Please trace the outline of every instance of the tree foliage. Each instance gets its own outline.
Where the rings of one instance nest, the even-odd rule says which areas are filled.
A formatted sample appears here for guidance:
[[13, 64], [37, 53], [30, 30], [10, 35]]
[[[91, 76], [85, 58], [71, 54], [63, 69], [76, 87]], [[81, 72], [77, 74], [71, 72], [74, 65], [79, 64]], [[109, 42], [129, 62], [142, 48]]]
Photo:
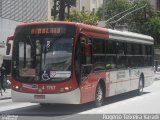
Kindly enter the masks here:
[[72, 11], [69, 18], [65, 20], [67, 21], [74, 22], [78, 22], [91, 25], [97, 25], [99, 19], [97, 15], [95, 13], [91, 12], [86, 12], [82, 11], [80, 12], [76, 11]]
[[[99, 8], [99, 9], [97, 12], [97, 14], [101, 19], [104, 14], [105, 21], [106, 20], [107, 20], [115, 15], [128, 9], [132, 8], [136, 9], [146, 5], [146, 7], [137, 11], [132, 13], [133, 14], [128, 15], [122, 19], [118, 22], [115, 24], [122, 24], [120, 25], [126, 24], [128, 25], [128, 29], [131, 31], [140, 33], [149, 35], [153, 37], [154, 37], [155, 41], [156, 44], [160, 44], [159, 36], [160, 34], [160, 18], [157, 14], [153, 9], [148, 0], [135, 0], [132, 2], [131, 2], [128, 0], [105, 0], [104, 7]], [[122, 16], [119, 16], [114, 19], [118, 19]]]
[[[105, 1], [103, 6], [99, 8], [98, 12], [97, 10], [97, 14], [100, 18], [101, 17], [103, 16], [103, 12], [104, 12], [104, 16], [105, 20], [106, 20], [119, 13], [126, 10], [127, 9], [131, 7], [130, 1], [129, 3], [128, 0], [103, 0]], [[104, 5], [104, 10], [103, 8]]]
[[[53, 9], [51, 9], [51, 15], [54, 16], [54, 19], [58, 18], [58, 19], [62, 21], [66, 18], [65, 17], [69, 15], [70, 10], [71, 6], [75, 6], [76, 4], [76, 0], [53, 0], [54, 2]], [[67, 12], [68, 13], [66, 13], [65, 9], [66, 11], [66, 7], [68, 9]]]
[[156, 13], [155, 12], [151, 6], [148, 0], [135, 0], [133, 3], [133, 5], [137, 5], [137, 7], [145, 5], [147, 6], [143, 9], [141, 9], [136, 12], [132, 14], [130, 18], [131, 18], [131, 21], [129, 25], [130, 30], [141, 33], [145, 33], [144, 30], [145, 27], [148, 27], [146, 26], [146, 22], [147, 22], [152, 18], [156, 17]]
[[160, 17], [158, 16], [154, 17], [153, 17], [148, 20], [144, 25], [145, 26], [144, 29], [144, 33], [148, 34], [152, 36], [153, 36], [156, 41], [155, 40], [155, 45], [160, 45]]

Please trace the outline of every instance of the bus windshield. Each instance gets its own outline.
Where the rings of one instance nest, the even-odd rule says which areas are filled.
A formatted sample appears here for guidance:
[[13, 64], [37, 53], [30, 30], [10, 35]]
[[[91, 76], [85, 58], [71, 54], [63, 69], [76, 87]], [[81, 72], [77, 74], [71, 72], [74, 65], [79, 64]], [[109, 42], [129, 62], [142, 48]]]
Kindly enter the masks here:
[[66, 36], [63, 34], [57, 36], [48, 34], [44, 35], [45, 34], [41, 35], [40, 34], [36, 35], [29, 34], [25, 35], [17, 34], [17, 36], [15, 36], [13, 52], [13, 56], [12, 71], [13, 77], [16, 77], [16, 81], [17, 80], [25, 82], [60, 82], [65, 80], [71, 77], [71, 70], [72, 52], [74, 37], [73, 33], [72, 31], [72, 35], [68, 35]]

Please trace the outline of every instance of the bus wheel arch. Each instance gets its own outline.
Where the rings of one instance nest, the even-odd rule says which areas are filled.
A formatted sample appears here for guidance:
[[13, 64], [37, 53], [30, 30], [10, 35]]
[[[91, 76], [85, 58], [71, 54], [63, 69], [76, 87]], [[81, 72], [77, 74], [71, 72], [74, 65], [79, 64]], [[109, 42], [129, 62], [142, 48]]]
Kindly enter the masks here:
[[99, 107], [103, 105], [104, 100], [106, 92], [106, 90], [105, 83], [103, 79], [100, 79], [96, 87], [95, 96], [95, 107]]

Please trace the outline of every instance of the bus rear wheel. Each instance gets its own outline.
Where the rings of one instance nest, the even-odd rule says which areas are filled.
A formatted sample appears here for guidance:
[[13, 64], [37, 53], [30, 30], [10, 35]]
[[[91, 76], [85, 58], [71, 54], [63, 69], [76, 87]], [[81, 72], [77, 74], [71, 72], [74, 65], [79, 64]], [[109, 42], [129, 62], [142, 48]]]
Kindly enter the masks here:
[[95, 107], [99, 107], [103, 105], [104, 98], [104, 94], [103, 89], [101, 84], [98, 84], [96, 89], [95, 102]]

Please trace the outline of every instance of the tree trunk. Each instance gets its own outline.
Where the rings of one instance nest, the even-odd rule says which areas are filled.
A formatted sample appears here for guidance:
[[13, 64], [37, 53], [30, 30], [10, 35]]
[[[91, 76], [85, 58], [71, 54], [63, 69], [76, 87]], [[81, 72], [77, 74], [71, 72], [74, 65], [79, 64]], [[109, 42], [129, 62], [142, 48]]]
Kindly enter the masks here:
[[60, 21], [64, 21], [65, 17], [65, 0], [60, 0], [60, 6], [59, 15], [59, 19]]

